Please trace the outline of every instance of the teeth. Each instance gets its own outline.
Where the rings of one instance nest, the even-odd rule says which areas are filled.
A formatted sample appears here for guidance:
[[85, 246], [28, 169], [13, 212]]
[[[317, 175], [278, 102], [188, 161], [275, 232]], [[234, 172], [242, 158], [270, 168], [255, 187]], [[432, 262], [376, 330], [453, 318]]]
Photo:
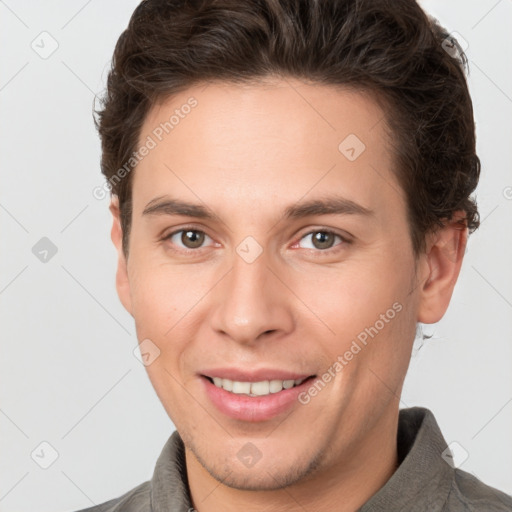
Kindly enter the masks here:
[[270, 393], [275, 393], [281, 391], [283, 388], [283, 381], [277, 380], [271, 380], [269, 383], [269, 389]]
[[236, 394], [245, 394], [251, 396], [264, 396], [282, 391], [284, 389], [289, 389], [302, 383], [305, 379], [276, 380], [253, 382], [246, 382], [234, 381], [217, 377], [213, 377], [214, 384], [218, 387]]
[[251, 383], [250, 388], [250, 393], [255, 394], [253, 395], [261, 396], [270, 394], [270, 386], [269, 381], [263, 381], [259, 382]]
[[294, 380], [284, 380], [283, 383], [283, 388], [286, 389], [292, 388], [294, 385]]
[[232, 392], [236, 394], [249, 394], [251, 391], [251, 383], [249, 382], [245, 382], [233, 381], [232, 386]]

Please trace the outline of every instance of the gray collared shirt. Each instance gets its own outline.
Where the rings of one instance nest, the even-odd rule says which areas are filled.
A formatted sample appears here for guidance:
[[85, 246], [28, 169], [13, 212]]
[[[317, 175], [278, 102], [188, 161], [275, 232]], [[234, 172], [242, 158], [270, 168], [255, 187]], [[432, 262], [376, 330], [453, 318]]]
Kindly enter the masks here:
[[[387, 482], [358, 512], [497, 512], [512, 511], [512, 497], [486, 485], [469, 473], [452, 467], [446, 451], [447, 444], [431, 411], [420, 406], [400, 410], [397, 436], [399, 467]], [[184, 445], [176, 430], [167, 441], [159, 457], [151, 480], [143, 483], [120, 497], [79, 512], [193, 512], [187, 480]]]

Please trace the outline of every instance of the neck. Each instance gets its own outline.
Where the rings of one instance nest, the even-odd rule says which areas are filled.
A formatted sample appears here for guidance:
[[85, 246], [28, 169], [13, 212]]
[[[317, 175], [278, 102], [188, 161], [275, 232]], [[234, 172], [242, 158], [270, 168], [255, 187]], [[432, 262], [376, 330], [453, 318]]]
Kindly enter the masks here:
[[263, 491], [250, 491], [230, 488], [213, 478], [197, 460], [193, 454], [186, 448], [186, 463], [192, 503], [196, 512], [238, 512], [242, 509], [246, 512], [266, 511], [281, 512], [303, 512], [308, 509], [323, 512], [335, 510], [342, 512], [355, 512], [369, 500], [391, 477], [398, 467], [397, 447], [398, 409], [393, 409], [352, 448], [327, 465], [322, 465], [309, 477], [282, 489]]

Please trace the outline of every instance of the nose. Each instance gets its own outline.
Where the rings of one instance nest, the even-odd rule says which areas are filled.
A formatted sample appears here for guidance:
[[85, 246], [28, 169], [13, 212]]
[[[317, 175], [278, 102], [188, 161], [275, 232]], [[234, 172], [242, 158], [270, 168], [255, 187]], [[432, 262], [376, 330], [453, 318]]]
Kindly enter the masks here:
[[214, 310], [211, 320], [212, 327], [218, 333], [242, 344], [255, 344], [272, 334], [276, 337], [292, 331], [294, 327], [293, 305], [293, 294], [283, 281], [283, 277], [278, 277], [278, 270], [273, 268], [264, 250], [254, 261], [250, 262], [235, 252], [231, 269], [222, 280], [214, 289]]

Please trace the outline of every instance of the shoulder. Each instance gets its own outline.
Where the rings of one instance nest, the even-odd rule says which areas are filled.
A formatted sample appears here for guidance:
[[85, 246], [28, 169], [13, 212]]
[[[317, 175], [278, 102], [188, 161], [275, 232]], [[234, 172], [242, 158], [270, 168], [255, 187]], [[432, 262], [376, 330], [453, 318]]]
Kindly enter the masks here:
[[448, 497], [443, 512], [455, 511], [476, 512], [484, 510], [487, 512], [512, 512], [512, 496], [500, 491], [497, 489], [487, 485], [471, 474], [460, 469], [456, 469]]
[[177, 431], [174, 431], [167, 441], [156, 463], [152, 478], [115, 499], [76, 512], [150, 512], [154, 510], [185, 511], [191, 510], [185, 460], [185, 450], [184, 445]]
[[97, 505], [76, 512], [151, 512], [151, 485], [150, 480], [141, 484], [119, 497]]

